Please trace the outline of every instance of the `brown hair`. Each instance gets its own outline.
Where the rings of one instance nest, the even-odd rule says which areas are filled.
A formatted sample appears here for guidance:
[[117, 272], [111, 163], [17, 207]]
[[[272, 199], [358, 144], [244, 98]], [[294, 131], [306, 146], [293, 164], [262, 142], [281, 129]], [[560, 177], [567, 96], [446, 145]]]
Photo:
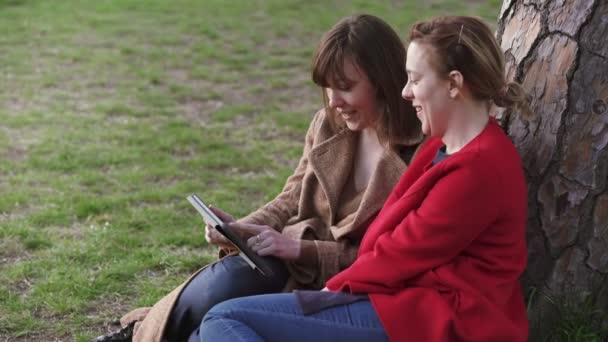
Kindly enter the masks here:
[[425, 44], [431, 47], [432, 52], [431, 63], [441, 75], [446, 75], [452, 71], [457, 70], [462, 74], [465, 82], [475, 98], [479, 100], [489, 100], [499, 107], [519, 109], [525, 117], [530, 117], [530, 112], [526, 93], [519, 83], [508, 82], [505, 77], [505, 68], [504, 55], [497, 42], [491, 30], [481, 19], [465, 16], [445, 16], [414, 24], [409, 33], [409, 41]]
[[[399, 145], [411, 145], [419, 142], [421, 137], [420, 123], [417, 119], [415, 111], [409, 102], [403, 100], [400, 96], [401, 91], [407, 82], [407, 75], [405, 71], [405, 47], [396, 33], [389, 25], [379, 18], [371, 15], [361, 14], [343, 18], [323, 35], [312, 59], [312, 80], [321, 87], [327, 88], [331, 81], [345, 80], [344, 69], [344, 62], [348, 60], [365, 73], [376, 92], [376, 97], [380, 104], [384, 104], [384, 109], [376, 122], [376, 131], [381, 142], [393, 148]], [[323, 91], [326, 110], [332, 117], [334, 125], [344, 127], [344, 121], [329, 108], [327, 94]]]

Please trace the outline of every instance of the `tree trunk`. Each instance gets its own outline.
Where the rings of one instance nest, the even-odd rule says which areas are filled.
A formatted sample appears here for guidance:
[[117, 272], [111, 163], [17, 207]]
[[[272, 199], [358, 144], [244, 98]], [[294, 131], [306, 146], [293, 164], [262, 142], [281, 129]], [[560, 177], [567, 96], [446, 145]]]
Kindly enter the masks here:
[[[591, 298], [599, 308], [608, 308], [608, 252], [608, 24], [608, 0], [505, 0], [499, 15], [497, 37], [506, 56], [508, 77], [522, 83], [530, 97], [534, 117], [527, 122], [507, 111], [499, 113], [498, 117], [520, 152], [528, 180], [529, 194], [528, 232], [529, 264], [522, 283], [526, 290], [534, 289], [576, 303]], [[541, 327], [549, 327], [552, 314], [547, 298], [530, 299], [531, 340], [546, 332]]]

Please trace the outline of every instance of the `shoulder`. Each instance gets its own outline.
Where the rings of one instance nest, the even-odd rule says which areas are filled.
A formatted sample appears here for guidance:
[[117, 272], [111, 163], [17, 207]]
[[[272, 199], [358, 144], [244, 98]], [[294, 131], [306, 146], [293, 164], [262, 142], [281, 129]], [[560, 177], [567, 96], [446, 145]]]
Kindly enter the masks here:
[[326, 111], [324, 108], [320, 109], [314, 114], [311, 122], [308, 129], [308, 135], [315, 134], [317, 133], [327, 120], [328, 114], [327, 116]]
[[324, 141], [344, 131], [346, 128], [341, 128], [336, 126], [332, 119], [331, 115], [324, 107], [315, 113], [309, 127], [307, 135], [317, 143]]
[[507, 191], [520, 190], [525, 181], [522, 164], [517, 150], [509, 138], [495, 121], [493, 119], [483, 132], [461, 151], [455, 154], [441, 163], [447, 172], [459, 172], [478, 186], [488, 188], [485, 190]]
[[319, 125], [322, 122], [326, 120], [327, 120], [327, 115], [328, 117], [327, 110], [324, 108], [320, 108], [322, 109], [317, 110], [314, 115], [311, 123], [311, 127], [315, 127]]
[[494, 166], [498, 176], [502, 170], [516, 168], [521, 168], [521, 162], [518, 151], [512, 142], [495, 120], [491, 120], [485, 130], [472, 142], [471, 146], [466, 147], [468, 153], [463, 153], [464, 161], [469, 163]]

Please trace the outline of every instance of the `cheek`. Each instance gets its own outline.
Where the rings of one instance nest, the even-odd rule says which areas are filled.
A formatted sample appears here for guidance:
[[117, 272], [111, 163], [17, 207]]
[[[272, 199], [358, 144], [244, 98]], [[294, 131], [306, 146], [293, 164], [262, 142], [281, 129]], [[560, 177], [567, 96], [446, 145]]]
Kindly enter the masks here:
[[432, 126], [439, 132], [443, 132], [448, 124], [450, 120], [450, 116], [451, 108], [453, 104], [447, 98], [438, 93], [433, 95], [432, 99], [428, 102], [432, 104], [430, 104], [431, 112], [429, 118], [432, 122]]
[[362, 89], [352, 94], [353, 95], [351, 99], [351, 104], [356, 107], [367, 115], [375, 114], [378, 110], [379, 106], [374, 94], [373, 90]]
[[414, 92], [414, 97], [420, 101], [423, 102], [431, 102], [433, 98], [433, 94], [432, 87], [431, 87], [427, 84], [420, 84]]
[[344, 92], [342, 95], [342, 99], [347, 106], [351, 108], [353, 107], [357, 107], [358, 105], [357, 95], [351, 92]]
[[440, 92], [435, 92], [432, 97], [432, 101], [429, 101], [433, 103], [434, 111], [436, 111], [442, 116], [446, 116], [448, 111], [449, 112], [452, 105], [452, 103], [448, 100], [450, 99], [448, 95], [449, 94], [443, 94]]
[[428, 86], [419, 90], [417, 98], [426, 111], [428, 111], [434, 115], [438, 112], [442, 112], [445, 108], [445, 99], [438, 88], [428, 87]]

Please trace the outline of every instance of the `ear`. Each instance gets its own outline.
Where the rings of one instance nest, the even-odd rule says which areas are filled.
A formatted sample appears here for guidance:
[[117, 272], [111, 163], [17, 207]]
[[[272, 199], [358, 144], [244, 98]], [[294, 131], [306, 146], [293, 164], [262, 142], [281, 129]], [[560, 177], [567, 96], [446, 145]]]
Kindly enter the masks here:
[[449, 88], [450, 98], [455, 99], [458, 95], [462, 93], [462, 91], [464, 84], [464, 80], [463, 76], [460, 71], [459, 71], [453, 70], [455, 71], [451, 71], [448, 75]]

